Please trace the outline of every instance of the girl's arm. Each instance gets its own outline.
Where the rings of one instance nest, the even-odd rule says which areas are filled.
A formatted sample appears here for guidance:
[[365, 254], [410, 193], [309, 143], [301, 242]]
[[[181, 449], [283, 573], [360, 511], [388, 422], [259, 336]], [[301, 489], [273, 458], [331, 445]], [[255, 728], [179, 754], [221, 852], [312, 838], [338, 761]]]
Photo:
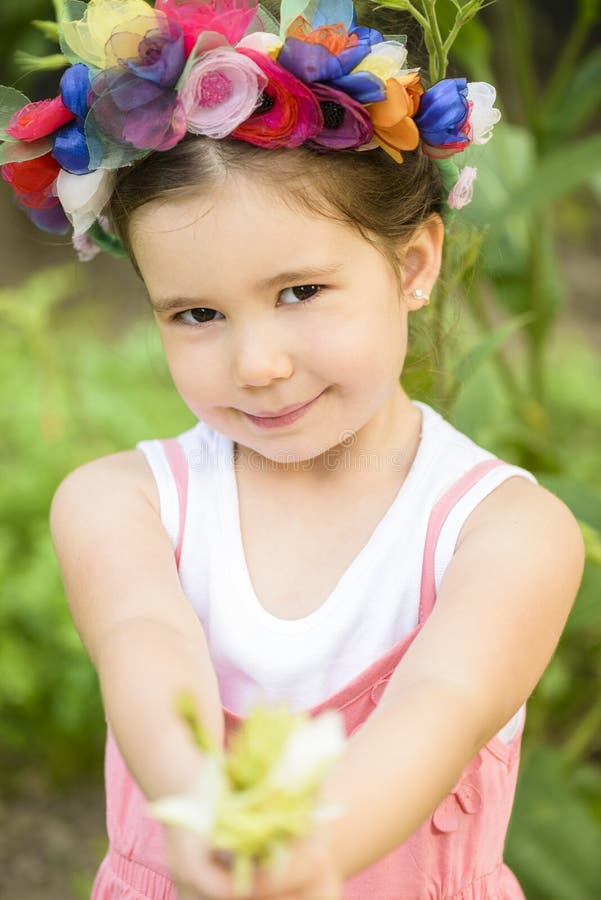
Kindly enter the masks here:
[[347, 810], [340, 818], [321, 826], [307, 848], [301, 843], [280, 875], [262, 874], [257, 880], [257, 898], [296, 897], [303, 900], [335, 900], [343, 891], [319, 892], [319, 878], [344, 881], [389, 853], [415, 831], [450, 791], [471, 759], [507, 722], [532, 692], [554, 651], [581, 581], [584, 559], [583, 535], [569, 509], [548, 490], [515, 476], [491, 492], [470, 515], [459, 536], [454, 555], [444, 575], [433, 612], [392, 675], [376, 709], [348, 741], [346, 752], [332, 771], [324, 787], [324, 797]]
[[[327, 796], [345, 806], [348, 813], [325, 829], [342, 878], [347, 878], [378, 860], [406, 839], [427, 817], [452, 788], [471, 759], [517, 711], [534, 689], [556, 646], [579, 587], [585, 561], [582, 534], [570, 510], [552, 493], [517, 476], [503, 483], [478, 505], [462, 529], [452, 561], [445, 572], [432, 614], [391, 677], [377, 709], [349, 740], [347, 752], [327, 781]], [[368, 815], [370, 828], [362, 827]]]
[[74, 623], [98, 675], [106, 716], [127, 766], [148, 800], [189, 790], [202, 767], [202, 759], [174, 708], [175, 692], [184, 688], [196, 698], [197, 712], [220, 746], [223, 738], [223, 720], [217, 684], [202, 626], [182, 591], [175, 566], [173, 549], [160, 520], [155, 483], [140, 451], [131, 451], [104, 457], [74, 470], [60, 485], [53, 499], [50, 519], [52, 535]]
[[[105, 457], [78, 468], [60, 484], [51, 507], [51, 530], [72, 615], [83, 643], [98, 674], [106, 717], [127, 767], [148, 800], [191, 791], [203, 771], [204, 761], [175, 710], [176, 693], [183, 689], [195, 697], [197, 714], [220, 747], [223, 741], [224, 725], [217, 681], [202, 626], [181, 588], [174, 560], [173, 549], [161, 523], [155, 482], [140, 451], [132, 451]], [[185, 827], [164, 826], [166, 862], [180, 897], [188, 899], [233, 897], [231, 873], [217, 863], [202, 837]]]

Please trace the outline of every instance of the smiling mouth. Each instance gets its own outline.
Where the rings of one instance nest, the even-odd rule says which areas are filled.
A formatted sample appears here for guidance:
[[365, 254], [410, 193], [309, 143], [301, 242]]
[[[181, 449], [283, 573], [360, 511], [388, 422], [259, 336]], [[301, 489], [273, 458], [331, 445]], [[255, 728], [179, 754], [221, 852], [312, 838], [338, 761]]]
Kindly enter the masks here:
[[321, 397], [321, 393], [314, 398], [304, 404], [288, 407], [276, 414], [270, 413], [265, 413], [261, 415], [255, 415], [248, 413], [243, 414], [253, 422], [261, 427], [275, 427], [290, 424], [301, 416]]

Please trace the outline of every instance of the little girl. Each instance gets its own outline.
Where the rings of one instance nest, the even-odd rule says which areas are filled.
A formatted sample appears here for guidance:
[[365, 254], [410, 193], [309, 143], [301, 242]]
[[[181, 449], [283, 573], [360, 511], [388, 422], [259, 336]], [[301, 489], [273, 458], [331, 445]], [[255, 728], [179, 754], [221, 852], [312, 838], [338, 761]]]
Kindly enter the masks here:
[[281, 37], [264, 32], [253, 3], [237, 4], [92, 0], [81, 19], [61, 23], [62, 44], [71, 53], [51, 125], [29, 127], [50, 112], [31, 103], [27, 114], [16, 109], [5, 134], [22, 144], [52, 134], [42, 181], [40, 156], [5, 165], [3, 173], [40, 226], [60, 230], [71, 222], [80, 254], [124, 247], [144, 281], [175, 386], [199, 423], [176, 438], [151, 440], [79, 467], [57, 488], [50, 524], [74, 621], [99, 677], [107, 721], [106, 774], [108, 850], [93, 884], [92, 900], [224, 900], [233, 896], [231, 873], [195, 833], [150, 819], [146, 801], [191, 790], [204, 765], [173, 705], [179, 689], [193, 693], [199, 716], [220, 744], [257, 702], [284, 701], [296, 710], [341, 710], [349, 737], [346, 752], [325, 783], [323, 797], [343, 807], [343, 814], [292, 845], [289, 860], [277, 873], [257, 872], [252, 897], [285, 900], [517, 900], [524, 895], [502, 857], [516, 781], [525, 703], [551, 657], [580, 583], [583, 541], [572, 513], [527, 471], [503, 461], [462, 434], [426, 403], [409, 397], [399, 381], [407, 351], [408, 319], [427, 303], [441, 267], [446, 190], [437, 164], [476, 139], [477, 99], [489, 87], [451, 78], [425, 92], [401, 42], [357, 24], [351, 5], [340, 1], [328, 19], [325, 3], [282, 25]]

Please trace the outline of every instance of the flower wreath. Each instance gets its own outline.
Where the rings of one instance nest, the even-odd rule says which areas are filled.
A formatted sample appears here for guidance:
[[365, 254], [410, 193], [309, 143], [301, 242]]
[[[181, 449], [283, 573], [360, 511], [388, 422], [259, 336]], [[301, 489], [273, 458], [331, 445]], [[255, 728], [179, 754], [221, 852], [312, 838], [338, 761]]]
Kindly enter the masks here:
[[446, 161], [472, 144], [486, 144], [501, 113], [494, 107], [495, 89], [487, 83], [467, 83], [465, 78], [446, 78], [424, 91], [417, 68], [408, 68], [405, 36], [385, 36], [372, 28], [357, 25], [352, 0], [282, 0], [280, 25], [256, 0], [156, 0], [153, 7], [143, 0], [64, 0], [57, 32], [66, 65], [57, 98], [33, 102], [14, 88], [0, 87], [0, 162], [3, 179], [12, 185], [17, 202], [40, 229], [64, 235], [73, 227], [73, 240], [81, 259], [90, 259], [101, 249], [124, 256], [122, 243], [109, 232], [107, 218], [102, 213], [112, 194], [116, 171], [156, 151], [170, 150], [189, 132], [217, 139], [232, 138], [266, 148], [308, 146], [322, 151], [382, 149], [401, 164], [403, 152], [417, 149], [440, 163], [446, 190], [455, 182], [446, 203], [456, 209], [470, 201], [475, 168], [465, 167], [461, 174]]

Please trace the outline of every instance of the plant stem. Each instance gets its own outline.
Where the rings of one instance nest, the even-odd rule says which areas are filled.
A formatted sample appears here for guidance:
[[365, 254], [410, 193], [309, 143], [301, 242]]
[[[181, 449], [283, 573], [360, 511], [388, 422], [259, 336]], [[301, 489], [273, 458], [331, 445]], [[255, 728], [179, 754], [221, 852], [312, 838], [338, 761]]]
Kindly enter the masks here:
[[586, 757], [592, 745], [599, 740], [599, 734], [601, 727], [601, 697], [590, 707], [581, 719], [564, 745], [562, 754], [567, 761], [573, 763]]
[[552, 75], [547, 85], [543, 102], [543, 107], [545, 111], [552, 109], [567, 88], [574, 73], [574, 67], [576, 63], [590, 31], [594, 24], [596, 19], [594, 6], [587, 0], [579, 0], [577, 16], [573, 23], [572, 27], [558, 59]]
[[524, 115], [532, 131], [538, 136], [538, 119], [537, 104], [535, 93], [536, 77], [533, 64], [532, 53], [531, 26], [526, 6], [522, 0], [508, 0], [509, 30], [513, 43], [516, 76], [521, 97], [523, 103]]

